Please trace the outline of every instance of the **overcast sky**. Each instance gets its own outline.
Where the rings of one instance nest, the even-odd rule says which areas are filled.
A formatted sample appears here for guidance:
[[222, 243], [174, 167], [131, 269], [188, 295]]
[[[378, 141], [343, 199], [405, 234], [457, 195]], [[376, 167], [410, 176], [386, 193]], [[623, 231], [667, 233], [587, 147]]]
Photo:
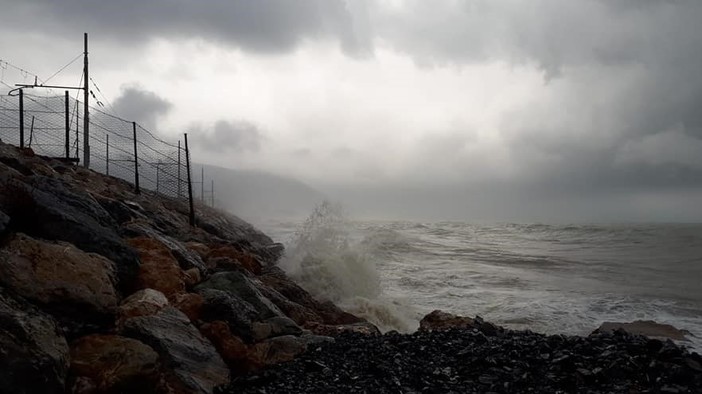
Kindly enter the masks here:
[[[294, 177], [343, 201], [351, 212], [365, 217], [521, 221], [702, 221], [702, 0], [348, 0], [211, 0], [90, 1], [86, 0], [0, 0], [0, 58], [47, 78], [82, 51], [82, 32], [89, 31], [91, 44], [91, 74], [114, 112], [174, 138], [186, 130], [193, 137], [194, 160], [234, 168], [258, 169]], [[80, 61], [52, 79], [51, 83], [77, 84], [80, 79]]]

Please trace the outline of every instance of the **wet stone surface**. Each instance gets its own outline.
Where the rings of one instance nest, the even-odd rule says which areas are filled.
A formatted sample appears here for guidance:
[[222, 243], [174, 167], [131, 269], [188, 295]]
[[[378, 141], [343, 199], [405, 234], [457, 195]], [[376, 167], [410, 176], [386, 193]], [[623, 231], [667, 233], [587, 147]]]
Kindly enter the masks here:
[[288, 393], [292, 392], [403, 393], [519, 393], [524, 392], [599, 393], [603, 392], [622, 393], [654, 392], [659, 393], [702, 393], [702, 357], [672, 343], [629, 334], [620, 330], [609, 333], [598, 333], [585, 337], [555, 335], [549, 336], [523, 331], [484, 332], [476, 329], [453, 330], [421, 332], [407, 335], [392, 332], [381, 336], [346, 334], [337, 337], [335, 342], [310, 347], [307, 352], [296, 360], [269, 368], [254, 374], [234, 379], [229, 387], [219, 389], [223, 393]]

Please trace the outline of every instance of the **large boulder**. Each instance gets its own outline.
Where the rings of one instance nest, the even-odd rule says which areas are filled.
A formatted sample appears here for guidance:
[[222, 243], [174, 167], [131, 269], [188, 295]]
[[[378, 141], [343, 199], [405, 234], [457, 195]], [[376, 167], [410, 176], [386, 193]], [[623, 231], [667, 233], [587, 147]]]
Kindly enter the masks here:
[[92, 196], [84, 191], [71, 188], [58, 179], [34, 175], [26, 178], [22, 181], [17, 178], [12, 178], [0, 186], [5, 190], [0, 196], [0, 204], [11, 218], [14, 229], [37, 237], [68, 242], [87, 252], [94, 252], [106, 257], [115, 263], [121, 288], [128, 287], [137, 272], [139, 264], [138, 257], [130, 247], [126, 245], [116, 232], [117, 225], [112, 218]]
[[143, 289], [134, 293], [122, 301], [121, 305], [119, 307], [118, 326], [122, 326], [125, 321], [134, 317], [152, 315], [157, 313], [170, 304], [164, 294], [157, 290], [151, 289]]
[[187, 247], [179, 241], [154, 229], [142, 221], [133, 221], [123, 225], [122, 232], [128, 236], [137, 237], [145, 237], [155, 239], [166, 247], [177, 261], [180, 267], [184, 270], [195, 268], [204, 276], [207, 272], [207, 268], [199, 254]]
[[457, 328], [460, 329], [470, 329], [475, 328], [475, 323], [473, 318], [459, 316], [438, 310], [434, 310], [422, 318], [420, 322], [419, 330], [423, 331], [444, 330]]
[[203, 324], [200, 328], [201, 333], [210, 340], [224, 360], [229, 366], [233, 374], [238, 375], [242, 375], [261, 367], [263, 365], [255, 365], [249, 358], [249, 347], [242, 339], [232, 333], [227, 322], [216, 320], [211, 322]]
[[220, 290], [212, 289], [200, 289], [197, 293], [203, 297], [204, 302], [201, 315], [202, 319], [206, 321], [214, 321], [221, 320], [225, 321], [236, 335], [249, 341], [253, 341], [253, 335], [251, 331], [253, 321], [259, 320], [259, 314], [253, 306], [234, 294]]
[[78, 385], [92, 387], [94, 393], [151, 393], [155, 391], [159, 380], [158, 369], [159, 355], [150, 347], [134, 339], [113, 335], [90, 335], [79, 339], [71, 344], [71, 362], [70, 369], [74, 387]]
[[301, 354], [308, 348], [305, 340], [299, 337], [290, 335], [286, 335], [269, 339], [251, 346], [249, 352], [249, 359], [256, 365], [268, 366], [293, 360], [297, 356]]
[[162, 243], [154, 238], [142, 237], [128, 239], [129, 244], [137, 250], [141, 261], [136, 281], [136, 287], [140, 289], [149, 288], [157, 290], [163, 293], [168, 298], [185, 291], [184, 275], [171, 251]]
[[297, 336], [301, 335], [303, 333], [302, 329], [292, 320], [286, 317], [273, 317], [261, 322], [254, 322], [252, 325], [252, 333], [255, 341], [259, 341], [274, 337], [290, 335]]
[[172, 305], [183, 313], [193, 322], [200, 320], [205, 302], [204, 298], [200, 294], [192, 293], [184, 293], [176, 295], [173, 299]]
[[267, 286], [263, 285], [258, 287], [262, 294], [274, 303], [282, 312], [300, 326], [313, 322], [321, 323], [324, 320], [316, 312], [295, 302], [289, 300], [275, 290]]
[[227, 292], [238, 297], [252, 306], [258, 313], [258, 319], [260, 320], [276, 316], [284, 316], [284, 314], [267, 298], [259, 291], [254, 281], [242, 272], [233, 271], [231, 272], [223, 272], [214, 274], [194, 288], [199, 292], [205, 289], [213, 289]]
[[[207, 257], [209, 259], [218, 259], [227, 258], [234, 261], [243, 268], [252, 273], [257, 275], [261, 273], [262, 267], [261, 263], [258, 260], [253, 254], [243, 251], [238, 250], [232, 246], [226, 245], [211, 249]], [[224, 268], [219, 266], [223, 264], [218, 264], [218, 268]]]
[[638, 335], [642, 335], [654, 338], [665, 339], [670, 339], [682, 341], [686, 341], [690, 340], [686, 337], [689, 333], [685, 331], [668, 324], [663, 324], [652, 321], [637, 320], [629, 323], [611, 322], [603, 322], [595, 332], [609, 332], [621, 329], [631, 334]]
[[153, 348], [160, 356], [161, 361], [168, 372], [167, 377], [168, 383], [176, 392], [211, 393], [216, 386], [229, 382], [229, 372], [223, 360], [211, 343], [193, 326], [185, 315], [176, 309], [169, 306], [154, 315], [137, 317], [127, 320], [125, 324], [124, 335], [137, 339]]
[[0, 393], [14, 394], [21, 393], [63, 393], [68, 367], [69, 349], [65, 339], [61, 334], [53, 319], [32, 307], [9, 297], [0, 289]]
[[0, 283], [17, 294], [45, 307], [73, 331], [87, 330], [112, 325], [119, 300], [118, 293], [115, 287], [114, 269], [112, 262], [102, 256], [92, 253], [86, 253], [70, 244], [63, 242], [48, 242], [33, 239], [23, 234], [16, 234], [0, 252]]
[[298, 304], [312, 311], [322, 318], [323, 323], [332, 325], [351, 324], [365, 321], [364, 320], [349, 313], [342, 310], [331, 302], [321, 302], [315, 299], [311, 294], [288, 278], [286, 274], [278, 267], [265, 267], [263, 274], [257, 278], [265, 285], [274, 290], [289, 300]]

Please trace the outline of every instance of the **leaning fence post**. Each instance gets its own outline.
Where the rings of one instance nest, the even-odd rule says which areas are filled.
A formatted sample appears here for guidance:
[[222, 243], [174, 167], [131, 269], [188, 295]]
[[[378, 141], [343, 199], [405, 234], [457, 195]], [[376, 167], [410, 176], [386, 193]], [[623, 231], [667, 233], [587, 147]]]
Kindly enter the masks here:
[[135, 177], [135, 192], [136, 194], [140, 194], [139, 178], [138, 165], [137, 142], [136, 122], [132, 122], [133, 130], [133, 135], [134, 155]]
[[70, 120], [69, 97], [69, 93], [67, 89], [65, 92], [65, 159], [69, 159], [70, 152], [69, 154], [70, 145], [69, 147], [70, 131]]
[[188, 182], [189, 208], [189, 221], [191, 226], [195, 226], [195, 216], [193, 200], [192, 187], [191, 175], [190, 160], [188, 144], [187, 133], [184, 133], [185, 146], [186, 156], [187, 176]]
[[20, 139], [20, 148], [24, 148], [24, 100], [23, 89], [19, 89], [19, 117]]

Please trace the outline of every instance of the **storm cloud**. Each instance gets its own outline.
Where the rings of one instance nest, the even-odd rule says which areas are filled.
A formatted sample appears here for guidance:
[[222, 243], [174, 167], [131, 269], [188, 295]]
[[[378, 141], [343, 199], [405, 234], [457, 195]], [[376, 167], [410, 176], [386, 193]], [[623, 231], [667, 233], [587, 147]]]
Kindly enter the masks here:
[[[113, 101], [120, 115], [174, 130], [189, 130], [196, 148], [213, 164], [265, 170], [298, 178], [325, 191], [369, 216], [385, 214], [467, 218], [609, 220], [702, 220], [702, 115], [702, 33], [702, 2], [694, 0], [496, 0], [226, 1], [167, 1], [94, 3], [76, 0], [56, 2], [40, 1], [3, 3], [0, 44], [10, 57], [15, 50], [28, 60], [27, 48], [51, 47], [52, 38], [73, 39], [86, 29], [117, 58], [97, 64], [113, 90], [127, 81], [136, 81], [159, 95], [136, 88], [120, 90]], [[32, 19], [31, 35], [18, 33]], [[131, 62], [119, 62], [128, 54]]]
[[201, 148], [206, 151], [217, 153], [233, 153], [258, 152], [261, 148], [262, 142], [264, 138], [262, 134], [256, 126], [246, 121], [233, 121], [219, 120], [210, 127], [204, 127], [200, 125], [191, 126], [190, 128], [193, 141]]
[[115, 100], [111, 109], [119, 116], [130, 121], [134, 121], [149, 130], [156, 130], [157, 120], [161, 117], [167, 115], [173, 106], [168, 100], [159, 96], [155, 93], [136, 86], [126, 86], [122, 88], [120, 96]]

